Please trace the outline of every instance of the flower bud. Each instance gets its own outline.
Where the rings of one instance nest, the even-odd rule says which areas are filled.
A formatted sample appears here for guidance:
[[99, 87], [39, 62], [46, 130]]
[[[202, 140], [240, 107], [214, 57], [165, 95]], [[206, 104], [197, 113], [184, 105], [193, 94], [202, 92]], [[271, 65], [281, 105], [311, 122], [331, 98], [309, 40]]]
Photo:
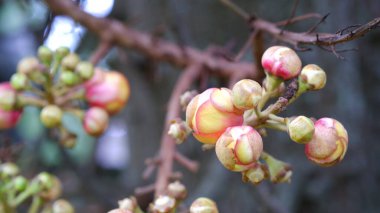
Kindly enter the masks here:
[[92, 78], [94, 74], [94, 68], [92, 64], [90, 62], [82, 61], [76, 66], [76, 70], [75, 70], [83, 80], [88, 80]]
[[346, 130], [340, 122], [334, 119], [330, 118], [322, 118], [314, 123], [315, 131], [312, 139], [305, 147], [305, 153], [308, 159], [321, 166], [331, 166], [336, 164], [340, 162], [344, 157], [347, 150], [348, 142], [348, 135]]
[[190, 207], [190, 213], [217, 213], [219, 212], [217, 206], [214, 201], [208, 198], [202, 197], [200, 197], [193, 202]]
[[281, 46], [272, 46], [265, 51], [262, 57], [261, 63], [264, 69], [270, 74], [283, 79], [286, 80], [293, 78], [297, 76], [301, 70], [302, 63], [300, 59], [296, 53], [291, 49], [287, 47]]
[[130, 210], [120, 209], [119, 209], [114, 209], [108, 212], [109, 213], [135, 213], [131, 211]]
[[33, 57], [28, 57], [20, 60], [17, 66], [17, 72], [22, 73], [27, 75], [32, 73], [33, 72], [38, 70], [39, 68], [39, 62], [37, 58]]
[[242, 173], [242, 178], [244, 182], [249, 182], [255, 185], [259, 184], [260, 183], [267, 178], [268, 178], [269, 174], [268, 175], [268, 170], [265, 165], [261, 164], [262, 163], [257, 163], [255, 166], [243, 172]]
[[193, 135], [200, 142], [208, 144], [215, 144], [219, 137], [228, 127], [242, 125], [243, 123], [243, 112], [234, 106], [232, 100], [232, 94], [230, 90], [226, 88], [211, 88], [194, 97], [187, 107], [186, 114], [186, 121], [189, 127], [194, 131]]
[[273, 183], [279, 183], [290, 182], [292, 174], [292, 171], [290, 165], [282, 161], [278, 160], [270, 155], [265, 153], [266, 154], [263, 153], [262, 157], [263, 159], [266, 163], [269, 171], [269, 175], [270, 179]]
[[[108, 72], [103, 72], [103, 74], [96, 74], [93, 76], [94, 80], [91, 79], [90, 82], [86, 83], [86, 99], [90, 106], [95, 106], [100, 107], [106, 110], [110, 115], [114, 114], [118, 112], [123, 108], [126, 103], [128, 99], [130, 94], [130, 90], [128, 81], [125, 76], [118, 72], [114, 71]], [[99, 68], [97, 72], [102, 72]], [[103, 75], [103, 79], [99, 78]]]
[[69, 53], [71, 54], [66, 55], [62, 60], [61, 64], [63, 69], [67, 70], [74, 71], [77, 65], [80, 61], [80, 59], [78, 55], [74, 53]]
[[12, 128], [16, 125], [19, 120], [21, 116], [22, 111], [15, 111], [17, 110], [11, 111], [5, 111], [0, 108], [0, 130], [3, 129], [7, 129]]
[[75, 212], [73, 206], [67, 201], [63, 199], [59, 199], [54, 202], [52, 206], [52, 213], [73, 213]]
[[38, 57], [44, 64], [49, 65], [51, 64], [53, 58], [53, 54], [52, 49], [51, 51], [48, 47], [44, 46], [40, 46], [38, 49]]
[[154, 200], [155, 201], [151, 204], [150, 209], [152, 213], [170, 213], [175, 207], [176, 202], [174, 198], [164, 195], [166, 196], [160, 196]]
[[9, 111], [15, 108], [16, 100], [17, 95], [15, 90], [14, 90], [9, 82], [3, 82], [5, 83], [0, 83], [0, 108], [6, 111]]
[[109, 117], [107, 113], [104, 109], [97, 107], [91, 107], [85, 114], [83, 122], [83, 126], [85, 130], [89, 135], [97, 137], [103, 134], [103, 132], [107, 129], [109, 121]]
[[310, 119], [304, 116], [297, 116], [296, 118], [292, 120], [287, 124], [288, 132], [288, 133], [290, 137], [293, 141], [298, 143], [305, 144], [309, 142], [312, 138], [314, 133], [314, 122]]
[[247, 79], [243, 79], [235, 84], [233, 87], [232, 92], [233, 104], [238, 108], [244, 110], [255, 108], [258, 104], [261, 98], [262, 94], [262, 89], [260, 85], [260, 84], [253, 80]]
[[311, 64], [304, 66], [299, 77], [299, 82], [309, 90], [319, 90], [323, 88], [325, 86], [326, 82], [326, 74], [323, 69], [321, 69], [318, 65], [312, 64]]
[[178, 144], [182, 143], [190, 133], [191, 131], [191, 130], [186, 123], [187, 122], [173, 120], [175, 121], [172, 121], [170, 126], [169, 129], [168, 134], [175, 139]]
[[62, 110], [57, 106], [55, 105], [48, 105], [43, 108], [40, 114], [40, 119], [43, 124], [48, 128], [56, 127], [57, 126], [61, 124], [61, 121], [63, 114]]
[[12, 181], [12, 182], [14, 189], [18, 191], [22, 191], [26, 189], [28, 185], [28, 181], [25, 177], [21, 176], [19, 176], [15, 177]]
[[77, 73], [71, 72], [72, 71], [68, 71], [64, 70], [66, 71], [62, 71], [60, 75], [60, 82], [67, 86], [73, 86], [78, 84], [79, 82], [80, 84], [80, 78]]
[[263, 146], [262, 139], [260, 135], [256, 130], [249, 126], [237, 126], [233, 127], [227, 128], [225, 132], [221, 135], [216, 144], [215, 150], [217, 156], [219, 160], [223, 165], [223, 166], [232, 171], [243, 171], [248, 169], [256, 164], [263, 150]]
[[70, 53], [70, 52], [69, 48], [65, 47], [58, 47], [60, 48], [56, 49], [55, 54], [58, 60], [61, 60]]
[[180, 96], [180, 104], [183, 110], [187, 110], [186, 109], [191, 100], [197, 95], [198, 95], [198, 92], [195, 90], [190, 90], [192, 91], [187, 91]]
[[181, 183], [178, 181], [171, 183], [168, 186], [168, 194], [171, 198], [172, 197], [177, 200], [184, 200], [186, 198], [187, 194], [187, 190], [185, 186]]
[[133, 197], [123, 199], [123, 200], [118, 201], [119, 209], [128, 210], [132, 212], [133, 212], [137, 209], [139, 208], [136, 198], [132, 196]]
[[21, 91], [26, 89], [28, 85], [28, 78], [25, 74], [21, 73], [16, 73], [12, 75], [10, 82], [11, 86], [16, 90]]
[[43, 173], [42, 173], [36, 178], [39, 180], [42, 187], [42, 191], [39, 194], [43, 199], [48, 200], [48, 201], [57, 199], [61, 194], [62, 192], [62, 185], [59, 179], [56, 177], [45, 172]]
[[19, 174], [19, 169], [17, 165], [13, 163], [9, 162], [8, 162], [0, 165], [0, 177], [2, 178], [6, 178], [13, 177]]

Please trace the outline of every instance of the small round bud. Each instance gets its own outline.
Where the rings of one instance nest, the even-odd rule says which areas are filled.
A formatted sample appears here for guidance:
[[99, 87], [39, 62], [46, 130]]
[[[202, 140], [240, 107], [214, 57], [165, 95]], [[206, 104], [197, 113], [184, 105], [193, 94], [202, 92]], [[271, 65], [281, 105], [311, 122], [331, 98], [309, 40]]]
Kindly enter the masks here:
[[16, 177], [12, 180], [13, 184], [12, 182], [14, 189], [16, 189], [18, 191], [22, 191], [26, 189], [28, 185], [28, 181], [25, 177], [21, 176], [18, 176]]
[[225, 132], [221, 135], [216, 144], [215, 150], [218, 158], [224, 167], [232, 171], [242, 171], [246, 170], [256, 164], [263, 150], [263, 146], [262, 139], [260, 135], [256, 130], [249, 126], [237, 126], [233, 127], [227, 128]]
[[190, 133], [191, 131], [191, 130], [186, 123], [187, 122], [174, 120], [175, 121], [172, 121], [170, 126], [169, 129], [168, 134], [175, 139], [178, 144], [182, 143]]
[[83, 126], [85, 130], [89, 135], [97, 137], [101, 135], [107, 129], [109, 121], [109, 117], [107, 113], [104, 109], [97, 107], [91, 107], [85, 114], [83, 122]]
[[77, 73], [71, 72], [72, 71], [68, 71], [64, 70], [66, 71], [62, 71], [60, 75], [60, 82], [61, 82], [65, 85], [70, 87], [76, 85], [80, 82], [80, 78]]
[[119, 209], [128, 210], [132, 211], [133, 213], [138, 207], [139, 209], [138, 204], [136, 198], [132, 196], [133, 197], [123, 199], [123, 200], [118, 201]]
[[171, 183], [168, 186], [168, 195], [176, 199], [177, 200], [184, 200], [186, 198], [187, 194], [187, 190], [185, 186], [181, 183], [178, 181]]
[[71, 53], [69, 54], [63, 58], [61, 64], [63, 69], [74, 71], [77, 65], [80, 61], [80, 59], [78, 55], [74, 53]]
[[193, 202], [190, 207], [190, 213], [217, 213], [219, 212], [217, 206], [214, 201], [208, 198], [202, 197], [200, 197]]
[[286, 80], [293, 78], [297, 76], [301, 70], [302, 63], [300, 59], [296, 53], [291, 49], [287, 47], [281, 46], [272, 46], [265, 51], [262, 57], [261, 63], [264, 69], [270, 74], [283, 79]]
[[14, 90], [9, 82], [3, 82], [5, 83], [0, 83], [0, 108], [6, 111], [10, 111], [14, 109], [15, 108], [17, 95], [15, 90]]
[[13, 163], [9, 162], [8, 162], [0, 165], [0, 176], [4, 178], [13, 177], [19, 174], [19, 169], [17, 165]]
[[58, 47], [60, 48], [56, 49], [55, 53], [57, 58], [59, 59], [57, 60], [60, 60], [70, 53], [70, 52], [69, 48], [65, 47]]
[[44, 64], [49, 65], [51, 64], [53, 57], [53, 51], [48, 48], [49, 47], [44, 46], [40, 46], [38, 49], [38, 57]]
[[309, 143], [305, 145], [305, 153], [309, 160], [321, 166], [331, 166], [336, 164], [340, 162], [344, 157], [347, 150], [348, 142], [348, 135], [346, 130], [340, 122], [334, 119], [330, 118], [322, 118], [314, 123], [315, 131], [312, 139]]
[[6, 111], [0, 108], [0, 130], [5, 129], [13, 128], [17, 123], [19, 120], [21, 116], [22, 111], [15, 110], [11, 111]]
[[67, 201], [63, 199], [58, 199], [60, 200], [55, 201], [52, 206], [52, 213], [73, 213], [75, 212], [73, 206]]
[[235, 84], [233, 87], [232, 92], [233, 103], [237, 108], [245, 110], [253, 108], [255, 108], [258, 104], [261, 98], [262, 94], [262, 89], [260, 85], [260, 84], [253, 80], [247, 79], [243, 79]]
[[191, 100], [197, 95], [198, 95], [198, 92], [195, 90], [190, 90], [192, 91], [187, 91], [180, 96], [180, 104], [183, 110], [187, 110], [186, 109]]
[[175, 199], [169, 196], [163, 195], [165, 196], [160, 196], [154, 200], [155, 201], [151, 204], [150, 209], [152, 213], [170, 213], [175, 207], [176, 202]]
[[39, 62], [37, 58], [33, 57], [28, 57], [20, 60], [17, 66], [17, 72], [22, 73], [27, 75], [37, 70], [38, 70], [39, 66]]
[[59, 179], [56, 177], [49, 174], [48, 175], [50, 176], [40, 177], [39, 179], [43, 188], [39, 195], [44, 199], [49, 201], [57, 199], [61, 194], [62, 192], [62, 185]]
[[314, 133], [314, 122], [310, 119], [304, 116], [297, 116], [296, 118], [291, 120], [287, 125], [288, 131], [290, 137], [293, 141], [301, 144], [305, 144], [309, 142], [312, 138]]
[[26, 89], [28, 85], [28, 78], [25, 74], [21, 73], [16, 73], [12, 75], [10, 82], [11, 86], [16, 90], [21, 91]]
[[92, 63], [84, 61], [82, 61], [76, 66], [76, 70], [75, 70], [79, 75], [82, 79], [87, 80], [91, 79], [93, 77], [94, 73], [94, 67]]
[[326, 82], [326, 74], [323, 69], [321, 69], [318, 65], [312, 64], [311, 64], [304, 66], [299, 77], [299, 79], [300, 83], [305, 84], [308, 90], [319, 90], [323, 88], [325, 86]]
[[40, 114], [40, 119], [43, 124], [48, 128], [56, 127], [57, 126], [61, 124], [61, 122], [63, 114], [62, 110], [57, 106], [55, 105], [48, 105], [43, 108]]

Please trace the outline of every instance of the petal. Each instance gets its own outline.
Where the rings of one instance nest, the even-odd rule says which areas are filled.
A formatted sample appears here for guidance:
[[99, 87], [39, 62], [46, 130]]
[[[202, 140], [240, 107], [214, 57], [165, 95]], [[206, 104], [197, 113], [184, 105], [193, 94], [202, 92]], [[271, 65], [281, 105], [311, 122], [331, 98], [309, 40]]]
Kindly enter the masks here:
[[213, 91], [210, 98], [212, 103], [214, 106], [216, 108], [221, 111], [228, 112], [233, 112], [234, 110], [234, 106], [232, 100], [232, 94], [230, 90], [225, 88], [221, 88], [223, 89], [217, 89]]
[[194, 132], [193, 135], [197, 140], [203, 143], [208, 144], [215, 144], [220, 136], [224, 133], [222, 132], [215, 133], [209, 134], [203, 134]]
[[192, 121], [196, 111], [198, 105], [199, 95], [196, 95], [190, 102], [187, 107], [186, 110], [186, 122], [188, 126], [192, 129], [193, 129]]

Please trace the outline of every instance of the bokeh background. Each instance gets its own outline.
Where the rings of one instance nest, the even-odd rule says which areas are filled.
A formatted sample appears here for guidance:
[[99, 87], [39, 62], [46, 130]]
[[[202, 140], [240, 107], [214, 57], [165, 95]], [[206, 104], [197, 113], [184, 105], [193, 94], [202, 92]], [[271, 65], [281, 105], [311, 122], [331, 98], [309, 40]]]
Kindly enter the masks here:
[[[239, 174], [226, 171], [217, 160], [213, 151], [201, 152], [201, 145], [192, 138], [177, 148], [192, 159], [198, 160], [201, 166], [198, 174], [192, 174], [178, 167], [184, 176], [183, 181], [189, 189], [188, 205], [197, 197], [206, 196], [216, 200], [221, 212], [237, 212], [241, 213], [264, 212], [380, 212], [380, 142], [379, 137], [380, 121], [380, 30], [376, 29], [361, 39], [336, 47], [339, 49], [358, 49], [342, 53], [343, 59], [337, 58], [334, 54], [313, 46], [311, 51], [299, 53], [304, 63], [316, 63], [326, 70], [328, 77], [327, 85], [323, 90], [305, 95], [287, 109], [284, 115], [305, 115], [313, 117], [333, 117], [342, 122], [350, 135], [348, 151], [343, 163], [331, 168], [321, 168], [308, 161], [304, 154], [303, 146], [292, 143], [284, 133], [271, 132], [270, 136], [264, 139], [266, 149], [276, 157], [292, 164], [294, 172], [291, 184], [278, 184], [264, 183], [258, 186], [253, 186], [243, 183]], [[170, 92], [180, 71], [167, 64], [154, 63], [132, 50], [115, 47], [99, 65], [122, 72], [130, 79], [132, 94], [130, 100], [124, 111], [114, 118], [106, 134], [98, 140], [84, 135], [79, 121], [66, 115], [64, 122], [80, 135], [76, 147], [72, 150], [62, 150], [39, 122], [38, 108], [27, 108], [17, 129], [1, 132], [1, 159], [16, 161], [25, 175], [31, 177], [43, 170], [54, 173], [62, 180], [64, 187], [64, 196], [76, 206], [78, 212], [104, 212], [115, 207], [119, 199], [133, 194], [135, 188], [151, 183], [154, 179], [142, 180], [141, 176], [145, 167], [144, 160], [155, 155], [159, 147], [166, 107]], [[246, 40], [250, 32], [243, 20], [215, 0], [82, 0], [81, 5], [85, 10], [99, 17], [108, 16], [121, 20], [131, 27], [160, 36], [165, 39], [203, 49], [213, 45], [225, 47], [236, 53]], [[82, 58], [88, 58], [97, 45], [98, 38], [67, 17], [53, 17], [41, 0], [0, 0], [0, 79], [5, 81], [14, 73], [18, 60], [26, 56], [34, 55], [39, 45], [45, 44], [51, 47], [68, 46], [80, 54]], [[314, 0], [310, 1], [300, 1], [296, 15], [314, 12], [331, 15], [317, 29], [322, 32], [335, 32], [348, 26], [364, 23], [380, 15], [380, 0]], [[293, 1], [287, 0], [235, 0], [245, 10], [271, 21], [279, 21], [290, 17]], [[309, 20], [287, 28], [292, 30], [305, 31], [319, 20]], [[266, 47], [277, 43], [275, 39], [266, 35]], [[209, 86], [218, 86], [224, 83], [215, 77]], [[14, 151], [11, 155], [4, 151], [11, 144]], [[243, 60], [253, 60], [248, 53]]]

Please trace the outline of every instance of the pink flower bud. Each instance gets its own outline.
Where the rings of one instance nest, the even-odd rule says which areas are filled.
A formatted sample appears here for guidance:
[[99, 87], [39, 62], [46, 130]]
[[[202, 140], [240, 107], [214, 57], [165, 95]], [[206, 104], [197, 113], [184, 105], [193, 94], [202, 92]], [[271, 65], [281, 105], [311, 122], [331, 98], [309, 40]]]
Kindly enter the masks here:
[[109, 117], [107, 113], [104, 109], [97, 107], [91, 107], [85, 114], [83, 122], [83, 126], [85, 130], [89, 135], [97, 137], [101, 135], [107, 129], [109, 121]]
[[190, 207], [190, 213], [217, 213], [219, 212], [217, 206], [214, 201], [208, 198], [202, 197], [200, 197], [193, 202]]
[[251, 109], [256, 107], [261, 99], [262, 93], [262, 89], [260, 85], [260, 84], [253, 80], [247, 79], [243, 79], [234, 85], [232, 90], [233, 102], [236, 107], [243, 110]]
[[282, 79], [287, 80], [295, 77], [300, 73], [302, 64], [300, 59], [296, 53], [291, 49], [287, 47], [281, 46], [272, 46], [265, 51], [263, 55], [261, 60], [263, 68], [269, 73]]
[[11, 111], [5, 111], [1, 109], [0, 110], [0, 129], [6, 129], [13, 128], [17, 123], [21, 116], [22, 111], [15, 111], [17, 110]]
[[236, 126], [229, 128], [221, 135], [216, 144], [215, 151], [216, 149], [216, 154], [221, 163], [228, 169], [232, 171], [243, 171], [249, 168], [254, 166], [257, 162], [263, 150], [263, 146], [262, 139], [260, 135], [256, 130], [249, 126]]
[[305, 145], [305, 152], [308, 159], [321, 166], [331, 166], [336, 164], [340, 162], [344, 157], [347, 150], [348, 142], [348, 135], [346, 130], [340, 122], [334, 119], [330, 118], [322, 118], [314, 123], [315, 129], [314, 135], [312, 139], [309, 143]]
[[232, 99], [232, 95], [230, 90], [225, 88], [217, 89], [219, 88], [211, 88], [194, 97], [187, 107], [186, 114], [186, 121], [189, 126], [194, 132], [193, 134], [196, 139], [203, 143], [210, 144], [215, 144], [220, 135], [229, 127], [233, 126], [242, 125], [243, 121], [243, 111], [236, 108], [233, 104]]
[[86, 83], [86, 99], [90, 106], [95, 106], [100, 107], [106, 110], [110, 115], [114, 114], [118, 112], [123, 108], [126, 103], [128, 99], [130, 94], [130, 90], [128, 81], [125, 76], [115, 71], [103, 72], [99, 69], [97, 69], [95, 74], [91, 80]]
[[15, 90], [14, 90], [9, 82], [3, 82], [5, 83], [0, 83], [0, 109], [7, 111], [13, 110], [15, 107], [17, 95]]

